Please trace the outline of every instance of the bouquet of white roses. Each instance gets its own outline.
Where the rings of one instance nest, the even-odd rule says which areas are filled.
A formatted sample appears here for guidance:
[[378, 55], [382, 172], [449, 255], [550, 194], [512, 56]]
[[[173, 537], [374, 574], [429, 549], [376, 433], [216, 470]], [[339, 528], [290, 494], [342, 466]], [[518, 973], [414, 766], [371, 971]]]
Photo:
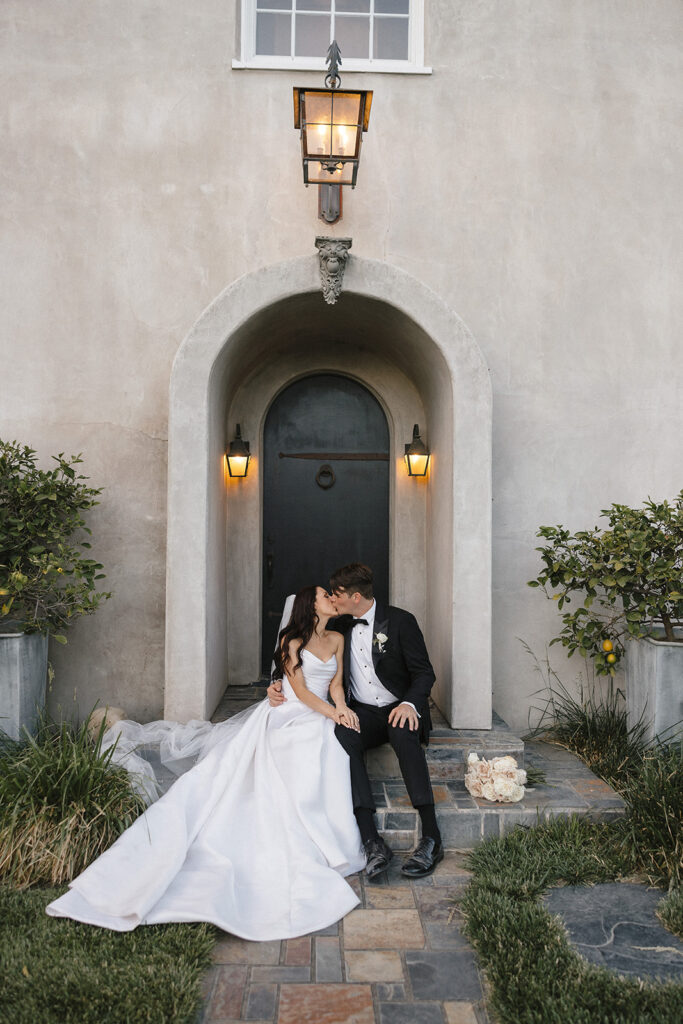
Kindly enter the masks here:
[[496, 802], [517, 802], [523, 798], [527, 775], [523, 769], [518, 769], [516, 760], [511, 756], [496, 757], [490, 760], [479, 759], [477, 753], [470, 753], [468, 757], [468, 766], [465, 778], [465, 786], [472, 796]]

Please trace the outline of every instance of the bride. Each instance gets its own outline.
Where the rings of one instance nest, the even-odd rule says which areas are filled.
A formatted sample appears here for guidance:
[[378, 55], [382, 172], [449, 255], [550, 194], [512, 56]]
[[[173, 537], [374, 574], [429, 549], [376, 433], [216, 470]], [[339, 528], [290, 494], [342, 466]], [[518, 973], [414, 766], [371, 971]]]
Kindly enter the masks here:
[[[343, 877], [362, 870], [365, 859], [352, 805], [348, 756], [334, 735], [336, 723], [358, 731], [358, 717], [346, 705], [342, 681], [344, 637], [325, 628], [335, 609], [324, 588], [311, 586], [296, 594], [289, 623], [281, 630], [275, 661], [277, 678], [282, 677], [287, 701], [273, 708], [266, 699], [222, 724], [192, 722], [185, 726], [174, 723], [118, 723], [104, 736], [108, 744], [119, 738], [124, 751], [132, 752], [135, 742], [161, 741], [162, 759], [184, 773], [118, 840], [71, 883], [68, 891], [48, 906], [46, 913], [124, 932], [143, 924], [207, 921], [232, 934], [251, 940], [286, 939], [319, 930], [341, 919], [359, 900]], [[188, 771], [188, 754], [195, 763]]]

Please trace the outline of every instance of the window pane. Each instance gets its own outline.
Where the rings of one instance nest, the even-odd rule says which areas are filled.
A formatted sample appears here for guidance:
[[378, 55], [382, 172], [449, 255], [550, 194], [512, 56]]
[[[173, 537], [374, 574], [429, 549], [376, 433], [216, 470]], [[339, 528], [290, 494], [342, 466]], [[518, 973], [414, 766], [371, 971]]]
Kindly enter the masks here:
[[375, 0], [375, 13], [402, 14], [409, 14], [409, 0]]
[[382, 59], [408, 59], [408, 40], [409, 18], [376, 18], [374, 22], [374, 57]]
[[292, 0], [257, 0], [257, 10], [271, 9], [291, 11], [292, 7]]
[[297, 11], [320, 12], [330, 12], [331, 8], [331, 4], [330, 0], [297, 0]]
[[370, 0], [336, 0], [336, 13], [360, 12], [364, 12], [368, 13], [370, 9]]
[[335, 36], [342, 54], [342, 58], [369, 58], [369, 17], [355, 16], [336, 16], [335, 21]]
[[295, 52], [296, 56], [308, 56], [324, 58], [330, 44], [330, 17], [314, 15], [296, 15], [296, 31]]
[[291, 52], [291, 14], [282, 14], [257, 13], [256, 40], [256, 54], [289, 56]]

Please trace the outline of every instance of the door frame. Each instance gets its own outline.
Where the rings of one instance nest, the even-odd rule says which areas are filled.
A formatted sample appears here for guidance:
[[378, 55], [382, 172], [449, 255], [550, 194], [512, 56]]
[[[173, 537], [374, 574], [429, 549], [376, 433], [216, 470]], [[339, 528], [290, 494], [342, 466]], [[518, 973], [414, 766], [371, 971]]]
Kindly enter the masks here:
[[[284, 393], [295, 384], [305, 379], [325, 376], [337, 377], [352, 381], [360, 387], [377, 402], [386, 423], [389, 467], [387, 485], [387, 514], [388, 518], [387, 527], [387, 593], [391, 594], [392, 574], [392, 531], [394, 492], [392, 485], [394, 475], [391, 471], [393, 460], [394, 441], [391, 415], [381, 395], [363, 379], [356, 374], [339, 370], [323, 370], [317, 369], [302, 371], [278, 388], [264, 409], [261, 421], [259, 450], [264, 453], [260, 463], [260, 528], [261, 536], [260, 559], [260, 636], [262, 640], [265, 624], [263, 617], [265, 601], [263, 591], [266, 555], [264, 542], [265, 526], [266, 483], [265, 436], [266, 422], [272, 408]], [[259, 676], [263, 679], [263, 653], [260, 658], [260, 669]]]

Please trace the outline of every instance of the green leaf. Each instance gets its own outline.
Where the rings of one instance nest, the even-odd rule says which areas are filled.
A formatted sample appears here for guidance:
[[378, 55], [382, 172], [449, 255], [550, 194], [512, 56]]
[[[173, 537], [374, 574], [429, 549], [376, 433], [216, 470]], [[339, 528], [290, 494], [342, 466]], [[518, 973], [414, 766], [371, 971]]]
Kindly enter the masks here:
[[67, 644], [67, 639], [64, 635], [58, 634], [53, 634], [52, 637], [55, 641], [63, 645]]

